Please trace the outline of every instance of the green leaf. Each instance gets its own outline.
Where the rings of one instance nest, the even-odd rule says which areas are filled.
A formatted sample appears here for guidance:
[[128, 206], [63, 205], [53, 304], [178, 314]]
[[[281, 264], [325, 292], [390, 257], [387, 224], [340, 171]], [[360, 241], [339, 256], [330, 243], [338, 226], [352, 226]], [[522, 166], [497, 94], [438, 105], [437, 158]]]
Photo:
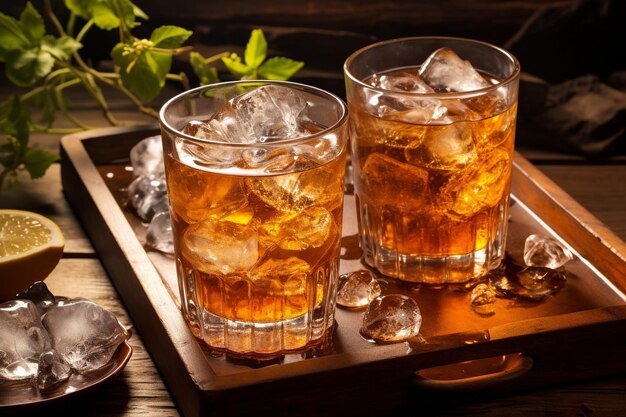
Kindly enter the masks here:
[[20, 16], [20, 24], [25, 34], [33, 44], [37, 43], [45, 34], [45, 27], [43, 18], [29, 1]]
[[[18, 95], [11, 95], [7, 101], [0, 103], [0, 132], [4, 133], [9, 139], [14, 138], [12, 145], [15, 153], [19, 154], [21, 148], [25, 148], [28, 142], [29, 132], [28, 122], [31, 117], [27, 110], [22, 104]], [[18, 155], [16, 157], [22, 157]]]
[[304, 62], [292, 60], [284, 57], [274, 57], [269, 59], [259, 67], [258, 72], [261, 77], [271, 80], [286, 80], [290, 78], [304, 66]]
[[6, 15], [0, 12], [0, 45], [4, 51], [21, 50], [30, 47], [30, 42], [28, 37], [27, 37], [18, 21], [12, 17]]
[[246, 65], [241, 62], [241, 58], [237, 54], [233, 53], [230, 57], [223, 57], [222, 61], [230, 72], [238, 76], [243, 76], [251, 74], [255, 69]]
[[136, 95], [143, 101], [149, 101], [158, 95], [165, 82], [165, 78], [171, 65], [171, 55], [163, 54], [154, 54], [148, 51], [145, 51], [139, 55], [128, 54], [124, 55], [124, 50], [125, 44], [119, 42], [114, 48], [111, 54], [114, 62], [119, 68], [120, 77], [123, 85]]
[[194, 51], [190, 53], [190, 61], [193, 71], [200, 81], [200, 85], [206, 85], [215, 83], [220, 81], [218, 75], [216, 68], [211, 66], [206, 63], [204, 57], [199, 53]]
[[7, 53], [7, 58], [5, 71], [8, 78], [15, 84], [19, 86], [29, 86], [48, 74], [52, 70], [54, 63], [54, 58], [47, 52], [39, 48], [32, 48], [24, 51], [11, 51]]
[[41, 42], [41, 49], [49, 53], [54, 57], [62, 61], [68, 61], [72, 53], [73, 53], [82, 47], [82, 44], [71, 37], [67, 36], [63, 36], [59, 38], [55, 38], [50, 35], [46, 35]]
[[24, 167], [30, 175], [31, 179], [39, 178], [43, 176], [50, 165], [59, 160], [59, 156], [41, 149], [31, 148], [26, 152], [23, 163]]
[[[114, 29], [120, 26], [122, 20], [127, 27], [131, 28], [135, 26], [135, 17], [133, 5], [129, 0], [95, 0], [91, 6], [91, 14], [95, 24], [100, 28], [104, 30], [109, 30]], [[120, 9], [118, 11], [117, 2], [119, 2]]]
[[149, 18], [147, 14], [144, 11], [134, 4], [132, 4], [133, 8], [133, 12], [136, 18], [137, 17], [146, 20], [150, 19]]
[[68, 9], [84, 19], [89, 20], [93, 18], [92, 8], [93, 0], [65, 0], [65, 5]]
[[256, 29], [251, 32], [251, 35], [247, 44], [244, 55], [246, 65], [254, 69], [258, 68], [265, 59], [267, 52], [267, 42], [261, 29]]
[[170, 25], [166, 25], [155, 29], [151, 34], [150, 39], [154, 44], [155, 47], [165, 49], [174, 49], [179, 47], [191, 36], [192, 32], [180, 27]]

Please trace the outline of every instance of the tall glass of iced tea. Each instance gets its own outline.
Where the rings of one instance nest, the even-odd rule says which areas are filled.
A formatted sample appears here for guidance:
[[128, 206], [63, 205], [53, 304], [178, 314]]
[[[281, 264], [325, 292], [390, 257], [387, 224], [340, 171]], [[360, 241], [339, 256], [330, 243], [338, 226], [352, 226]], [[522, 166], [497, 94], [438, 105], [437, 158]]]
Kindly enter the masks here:
[[462, 282], [481, 276], [499, 265], [504, 253], [509, 201], [509, 190], [514, 143], [520, 65], [511, 54], [499, 48], [482, 42], [455, 38], [432, 37], [399, 39], [371, 45], [356, 52], [348, 58], [344, 66], [350, 119], [349, 125], [360, 237], [365, 262], [385, 274], [406, 281], [436, 284]]
[[188, 91], [175, 97], [165, 104], [160, 113], [167, 183], [173, 227], [177, 269], [183, 314], [193, 333], [213, 349], [241, 357], [268, 358], [295, 351], [303, 351], [320, 343], [333, 323], [342, 221], [343, 183], [347, 142], [347, 110], [345, 104], [335, 96], [316, 88], [288, 82], [241, 81], [217, 84]]

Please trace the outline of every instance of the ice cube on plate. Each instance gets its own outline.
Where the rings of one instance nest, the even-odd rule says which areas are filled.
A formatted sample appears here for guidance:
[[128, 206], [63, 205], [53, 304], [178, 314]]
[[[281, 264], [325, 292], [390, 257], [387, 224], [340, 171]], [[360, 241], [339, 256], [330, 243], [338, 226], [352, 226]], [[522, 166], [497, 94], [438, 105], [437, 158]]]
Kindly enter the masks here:
[[29, 300], [13, 300], [0, 304], [0, 377], [11, 380], [30, 379], [37, 375], [39, 364], [39, 356], [52, 348], [51, 341], [47, 331], [42, 325], [39, 312], [35, 304]]
[[119, 345], [127, 339], [127, 332], [113, 314], [92, 301], [76, 298], [56, 305], [50, 308], [43, 317], [43, 324], [48, 331], [52, 340], [52, 346], [71, 367], [81, 374], [101, 368], [109, 362]]
[[473, 288], [470, 294], [470, 303], [473, 310], [478, 314], [486, 316], [494, 314], [494, 304], [496, 301], [496, 291], [489, 283], [480, 283]]
[[131, 204], [141, 219], [145, 221], [150, 221], [155, 214], [169, 210], [169, 205], [167, 197], [166, 185], [164, 179], [150, 178], [141, 176], [135, 179], [128, 187], [128, 193]]
[[148, 227], [146, 237], [146, 243], [151, 247], [164, 253], [173, 254], [174, 252], [173, 233], [171, 220], [169, 212], [160, 212], [153, 217]]
[[28, 300], [32, 301], [36, 306], [41, 316], [47, 309], [56, 304], [56, 299], [54, 295], [50, 292], [46, 284], [42, 281], [38, 281], [33, 284], [26, 290], [16, 296], [15, 299]]
[[42, 354], [39, 358], [37, 381], [37, 387], [41, 390], [49, 389], [67, 380], [70, 376], [72, 372], [72, 368], [56, 350], [51, 350]]

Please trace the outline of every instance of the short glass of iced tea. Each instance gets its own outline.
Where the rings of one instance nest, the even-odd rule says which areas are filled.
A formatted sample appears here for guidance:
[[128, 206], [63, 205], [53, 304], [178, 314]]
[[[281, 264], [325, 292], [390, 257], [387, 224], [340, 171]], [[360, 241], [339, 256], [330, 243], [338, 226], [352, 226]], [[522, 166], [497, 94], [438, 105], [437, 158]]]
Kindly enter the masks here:
[[305, 351], [321, 343], [333, 324], [342, 222], [343, 188], [347, 141], [347, 110], [343, 101], [331, 94], [313, 87], [287, 82], [242, 81], [214, 84], [185, 92], [166, 102], [160, 113], [168, 194], [173, 226], [177, 270], [183, 314], [193, 333], [214, 350], [245, 358], [272, 358], [286, 353]]
[[479, 41], [439, 37], [421, 37], [392, 40], [371, 45], [351, 54], [344, 66], [350, 120], [349, 125], [360, 241], [364, 254], [364, 261], [384, 274], [406, 281], [435, 284], [464, 282], [482, 276], [499, 265], [503, 257], [506, 237], [520, 67], [517, 60], [505, 50]]

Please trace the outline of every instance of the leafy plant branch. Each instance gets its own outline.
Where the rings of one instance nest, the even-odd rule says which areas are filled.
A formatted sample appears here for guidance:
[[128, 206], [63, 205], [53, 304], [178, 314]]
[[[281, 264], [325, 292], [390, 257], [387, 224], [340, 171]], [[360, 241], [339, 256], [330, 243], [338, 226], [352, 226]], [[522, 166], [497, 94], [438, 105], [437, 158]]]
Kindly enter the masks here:
[[[13, 95], [0, 104], [0, 190], [16, 184], [18, 171], [26, 171], [33, 179], [42, 176], [50, 165], [59, 159], [57, 155], [29, 146], [29, 132], [68, 133], [91, 128], [71, 112], [71, 105], [65, 93], [71, 88], [82, 87], [99, 107], [104, 119], [111, 125], [119, 125], [128, 123], [117, 119], [111, 110], [102, 88], [111, 88], [121, 93], [142, 113], [156, 118], [159, 112], [150, 104], [160, 93], [167, 81], [178, 82], [185, 90], [192, 87], [187, 73], [171, 73], [173, 57], [187, 53], [193, 71], [201, 85], [219, 82], [219, 76], [215, 64], [221, 62], [234, 76], [244, 79], [265, 78], [275, 80], [289, 79], [305, 64], [283, 57], [267, 57], [267, 42], [261, 30], [253, 30], [246, 46], [243, 59], [229, 50], [207, 58], [184, 44], [192, 34], [190, 30], [171, 25], [156, 27], [147, 39], [133, 36], [133, 29], [149, 17], [143, 11], [129, 0], [62, 0], [68, 12], [67, 22], [63, 23], [55, 13], [51, 0], [43, 0], [43, 12], [54, 28], [54, 34], [48, 33], [42, 14], [29, 2], [17, 18], [0, 13], [0, 62], [4, 62], [6, 77], [14, 84], [25, 89], [24, 93]], [[95, 28], [106, 31], [118, 31], [119, 40], [110, 53], [114, 66], [113, 71], [101, 71], [88, 64], [81, 55], [85, 36]], [[59, 114], [74, 127], [62, 128], [54, 126]], [[36, 120], [31, 110], [36, 110], [40, 115]]]

